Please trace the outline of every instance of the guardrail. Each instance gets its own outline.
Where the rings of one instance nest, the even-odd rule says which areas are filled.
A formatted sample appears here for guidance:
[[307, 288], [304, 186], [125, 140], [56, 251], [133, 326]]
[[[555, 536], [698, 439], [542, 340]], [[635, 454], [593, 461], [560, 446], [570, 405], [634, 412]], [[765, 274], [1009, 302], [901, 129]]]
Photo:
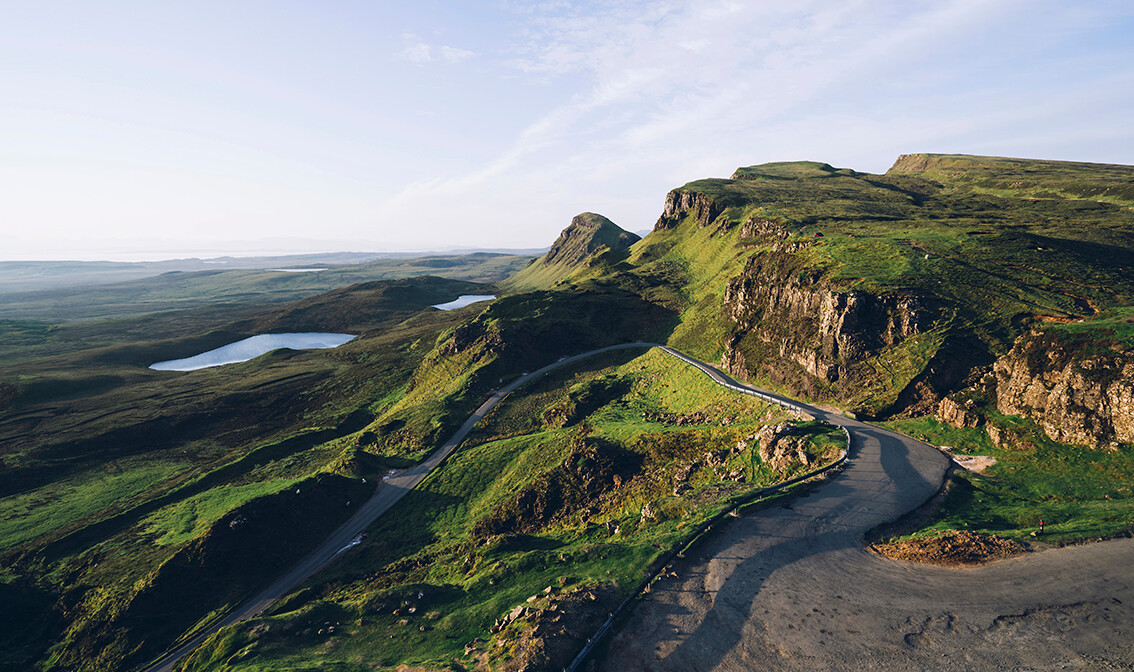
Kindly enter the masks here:
[[[675, 559], [680, 557], [718, 522], [738, 509], [770, 494], [820, 475], [843, 465], [848, 459], [852, 445], [851, 436], [846, 427], [839, 426], [848, 441], [838, 459], [828, 465], [774, 485], [754, 491], [736, 499], [725, 509], [719, 512], [700, 525], [689, 535], [658, 565], [658, 569], [636, 587], [631, 593], [608, 617], [593, 636], [589, 638], [581, 651], [563, 671], [575, 672], [591, 653], [596, 645], [608, 634], [616, 620], [657, 581]], [[728, 381], [718, 372], [702, 363], [666, 346], [658, 346], [661, 350], [698, 368], [718, 384], [741, 393], [748, 394], [800, 413], [807, 413], [806, 409], [798, 405]]]

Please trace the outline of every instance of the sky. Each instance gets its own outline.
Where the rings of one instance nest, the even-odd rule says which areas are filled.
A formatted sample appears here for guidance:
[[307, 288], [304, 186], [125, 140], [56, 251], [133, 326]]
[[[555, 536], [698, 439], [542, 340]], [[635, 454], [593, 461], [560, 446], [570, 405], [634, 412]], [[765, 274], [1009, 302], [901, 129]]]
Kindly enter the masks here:
[[0, 259], [154, 259], [227, 254], [545, 247], [581, 211], [599, 212], [631, 232], [652, 228], [669, 190], [696, 179], [729, 176], [736, 167], [773, 161], [810, 160], [880, 174], [903, 152], [959, 153], [1134, 164], [1134, 4], [1126, 0], [839, 0], [613, 0], [601, 2], [485, 0], [351, 1], [234, 0], [69, 2], [0, 0]]

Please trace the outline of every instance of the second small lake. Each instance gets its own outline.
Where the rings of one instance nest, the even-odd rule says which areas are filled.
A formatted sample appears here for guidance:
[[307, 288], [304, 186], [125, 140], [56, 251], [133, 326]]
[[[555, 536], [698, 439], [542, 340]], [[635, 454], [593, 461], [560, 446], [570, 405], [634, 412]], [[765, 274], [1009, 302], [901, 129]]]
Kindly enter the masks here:
[[497, 297], [493, 295], [461, 295], [456, 300], [441, 304], [431, 306], [441, 310], [451, 310], [464, 307], [473, 303], [484, 301], [493, 300]]
[[264, 334], [255, 336], [220, 347], [188, 358], [158, 362], [148, 367], [153, 370], [170, 371], [190, 371], [246, 361], [277, 349], [286, 348], [295, 350], [336, 348], [356, 337], [351, 334], [308, 332], [299, 333]]

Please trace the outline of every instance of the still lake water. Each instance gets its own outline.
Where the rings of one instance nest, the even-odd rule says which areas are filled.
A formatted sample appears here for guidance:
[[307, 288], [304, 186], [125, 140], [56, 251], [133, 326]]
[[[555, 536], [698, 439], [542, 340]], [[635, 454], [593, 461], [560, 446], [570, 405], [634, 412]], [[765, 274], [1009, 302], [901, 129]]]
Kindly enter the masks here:
[[337, 347], [353, 339], [355, 335], [348, 334], [308, 332], [309, 333], [287, 333], [258, 335], [188, 358], [158, 362], [148, 367], [153, 370], [172, 371], [188, 371], [246, 361], [277, 349], [286, 348], [295, 350], [310, 349], [323, 349]]
[[442, 310], [451, 310], [464, 307], [473, 303], [490, 300], [493, 300], [497, 297], [493, 295], [462, 295], [455, 300], [447, 303], [433, 305], [432, 307]]

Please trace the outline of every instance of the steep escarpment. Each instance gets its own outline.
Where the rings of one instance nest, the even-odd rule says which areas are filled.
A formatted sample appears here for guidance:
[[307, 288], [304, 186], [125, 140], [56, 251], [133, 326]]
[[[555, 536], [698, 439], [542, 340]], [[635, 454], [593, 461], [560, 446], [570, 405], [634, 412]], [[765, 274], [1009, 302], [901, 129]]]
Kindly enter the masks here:
[[728, 283], [724, 295], [724, 312], [733, 325], [721, 362], [736, 377], [765, 379], [814, 396], [854, 397], [852, 388], [874, 373], [862, 365], [882, 353], [899, 347], [928, 328], [932, 311], [924, 297], [914, 293], [882, 295], [842, 289], [828, 281], [819, 270], [803, 268], [803, 260], [789, 253], [772, 251], [750, 257], [742, 274]]
[[995, 364], [994, 396], [997, 409], [1004, 414], [1024, 416], [1035, 421], [1051, 439], [1064, 443], [1085, 444], [1095, 447], [1114, 447], [1119, 443], [1134, 443], [1134, 348], [1115, 342], [1108, 343], [1073, 337], [1054, 330], [1031, 331], [1018, 339], [1012, 350]]
[[871, 175], [815, 162], [785, 162], [738, 168], [729, 179], [699, 179], [670, 192], [653, 233], [640, 247], [640, 270], [666, 264], [685, 278], [683, 292], [690, 303], [675, 334], [675, 345], [720, 358], [735, 376], [782, 386], [792, 393], [832, 400], [874, 417], [932, 411], [949, 394], [974, 384], [1023, 332], [1040, 323], [1076, 323], [1128, 303], [1134, 287], [1129, 258], [1134, 252], [1134, 220], [1127, 202], [1134, 169], [1124, 166], [953, 155], [904, 155], [886, 175]]
[[726, 204], [702, 192], [683, 189], [674, 189], [667, 194], [662, 214], [655, 224], [654, 231], [674, 229], [680, 221], [687, 216], [691, 216], [701, 228], [708, 226], [724, 212]]

